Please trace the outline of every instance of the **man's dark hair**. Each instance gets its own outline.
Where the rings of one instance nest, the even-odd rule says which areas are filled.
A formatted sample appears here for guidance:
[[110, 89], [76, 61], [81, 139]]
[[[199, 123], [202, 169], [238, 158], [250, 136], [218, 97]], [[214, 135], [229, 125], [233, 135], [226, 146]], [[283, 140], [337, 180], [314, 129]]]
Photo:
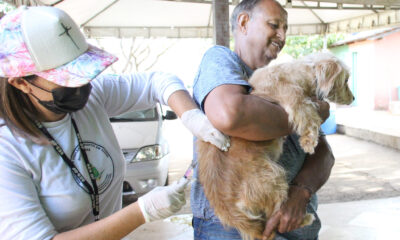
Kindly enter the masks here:
[[237, 19], [239, 14], [243, 12], [249, 13], [248, 14], [250, 18], [251, 16], [251, 14], [254, 8], [261, 0], [243, 0], [235, 7], [232, 13], [230, 21], [231, 21], [232, 34], [236, 29], [237, 27]]

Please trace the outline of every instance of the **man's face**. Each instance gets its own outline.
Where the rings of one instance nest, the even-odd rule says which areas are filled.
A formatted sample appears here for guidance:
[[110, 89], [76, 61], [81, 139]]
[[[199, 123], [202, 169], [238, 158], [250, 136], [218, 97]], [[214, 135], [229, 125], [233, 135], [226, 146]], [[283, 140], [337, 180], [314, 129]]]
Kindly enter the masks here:
[[253, 10], [252, 15], [248, 23], [246, 44], [249, 44], [250, 49], [255, 66], [257, 68], [267, 65], [273, 59], [277, 58], [278, 54], [284, 46], [286, 37], [287, 25], [287, 13], [275, 2], [268, 0], [262, 0]]

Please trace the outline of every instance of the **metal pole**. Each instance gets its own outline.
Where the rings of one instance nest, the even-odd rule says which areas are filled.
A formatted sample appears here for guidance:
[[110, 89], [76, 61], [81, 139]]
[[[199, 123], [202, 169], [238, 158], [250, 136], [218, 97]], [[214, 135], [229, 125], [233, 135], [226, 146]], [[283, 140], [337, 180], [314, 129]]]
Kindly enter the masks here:
[[214, 44], [225, 46], [229, 48], [229, 0], [213, 0], [213, 8], [214, 30]]

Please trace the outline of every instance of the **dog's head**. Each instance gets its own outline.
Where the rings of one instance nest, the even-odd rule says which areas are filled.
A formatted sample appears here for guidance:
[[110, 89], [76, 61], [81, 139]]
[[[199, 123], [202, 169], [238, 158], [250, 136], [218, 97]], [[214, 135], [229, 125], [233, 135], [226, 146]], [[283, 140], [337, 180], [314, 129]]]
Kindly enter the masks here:
[[326, 98], [330, 101], [341, 104], [349, 104], [354, 101], [354, 97], [348, 86], [349, 72], [349, 68], [339, 59], [332, 54], [326, 53], [316, 53], [318, 54], [313, 54], [308, 57], [307, 58], [313, 62], [317, 87], [316, 93], [318, 97], [322, 98], [322, 99]]

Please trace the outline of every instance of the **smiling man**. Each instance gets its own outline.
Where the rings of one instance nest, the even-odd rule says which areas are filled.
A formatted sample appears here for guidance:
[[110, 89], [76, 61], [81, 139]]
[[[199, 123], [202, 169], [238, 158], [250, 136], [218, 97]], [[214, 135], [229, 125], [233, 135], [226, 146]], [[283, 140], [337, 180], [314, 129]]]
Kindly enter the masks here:
[[[234, 10], [231, 17], [231, 22], [235, 43], [234, 51], [222, 46], [214, 46], [205, 53], [194, 82], [194, 98], [196, 102], [206, 114], [214, 126], [228, 135], [255, 141], [268, 140], [283, 136], [287, 136], [280, 162], [287, 172], [287, 180], [291, 183], [287, 202], [267, 222], [264, 234], [266, 238], [274, 231], [278, 232], [276, 240], [318, 239], [318, 234], [321, 224], [316, 214], [317, 202], [315, 193], [327, 180], [334, 162], [334, 158], [324, 136], [320, 136], [319, 143], [313, 155], [306, 155], [298, 144], [298, 136], [293, 134], [288, 122], [288, 117], [283, 108], [267, 100], [249, 94], [251, 88], [247, 81], [252, 74], [254, 70], [269, 64], [271, 60], [275, 59], [285, 44], [287, 25], [287, 13], [275, 0], [243, 0]], [[195, 239], [241, 239], [240, 235], [236, 229], [224, 228], [210, 206], [199, 181], [195, 181], [192, 186], [191, 199], [191, 204], [194, 217], [193, 222]], [[300, 224], [306, 212], [313, 213], [316, 218], [312, 225], [300, 229]], [[329, 103], [317, 101], [320, 107], [320, 115], [324, 121], [329, 115]], [[194, 176], [197, 180], [197, 168]]]

